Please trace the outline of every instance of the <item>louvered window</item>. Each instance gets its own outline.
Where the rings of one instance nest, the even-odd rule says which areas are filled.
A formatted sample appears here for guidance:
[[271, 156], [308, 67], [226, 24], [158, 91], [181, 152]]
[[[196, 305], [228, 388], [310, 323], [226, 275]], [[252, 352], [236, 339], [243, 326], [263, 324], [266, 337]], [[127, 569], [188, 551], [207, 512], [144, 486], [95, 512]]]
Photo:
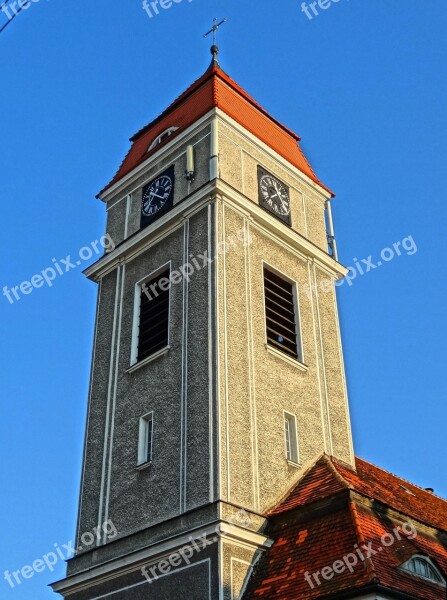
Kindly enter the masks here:
[[140, 361], [162, 349], [168, 345], [170, 286], [169, 280], [170, 274], [169, 268], [167, 270], [141, 286], [139, 327], [138, 334], [138, 345], [137, 360]]
[[300, 359], [297, 332], [297, 321], [295, 297], [293, 284], [265, 268], [264, 273], [265, 304], [266, 314], [266, 323], [267, 343], [294, 358]]

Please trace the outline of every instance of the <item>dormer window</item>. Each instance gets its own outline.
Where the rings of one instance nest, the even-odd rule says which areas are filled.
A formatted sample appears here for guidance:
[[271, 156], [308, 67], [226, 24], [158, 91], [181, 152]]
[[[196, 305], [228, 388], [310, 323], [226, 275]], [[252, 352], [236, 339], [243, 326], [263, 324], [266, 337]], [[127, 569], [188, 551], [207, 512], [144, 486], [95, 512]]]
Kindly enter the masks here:
[[180, 128], [177, 127], [170, 127], [155, 138], [151, 144], [148, 149], [148, 151], [150, 151], [163, 142], [168, 138], [176, 131]]
[[446, 584], [445, 580], [437, 568], [427, 556], [415, 555], [410, 560], [403, 564], [400, 568], [406, 572], [431, 582], [443, 585]]

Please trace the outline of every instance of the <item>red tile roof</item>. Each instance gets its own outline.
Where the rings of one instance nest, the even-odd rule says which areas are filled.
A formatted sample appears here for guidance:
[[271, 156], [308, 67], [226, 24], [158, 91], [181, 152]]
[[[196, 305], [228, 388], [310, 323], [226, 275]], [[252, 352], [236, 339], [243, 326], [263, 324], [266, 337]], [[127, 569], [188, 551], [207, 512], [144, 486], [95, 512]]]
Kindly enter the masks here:
[[310, 577], [317, 571], [328, 565], [332, 565], [336, 559], [341, 558], [353, 549], [357, 539], [349, 510], [341, 510], [320, 516], [309, 522], [297, 522], [292, 520], [271, 533], [275, 543], [261, 560], [249, 585], [244, 600], [273, 599], [284, 600], [313, 599], [335, 591], [340, 592], [367, 585], [370, 579], [363, 563], [347, 577], [340, 576], [334, 581], [321, 581], [321, 585], [311, 579], [312, 588], [305, 578], [306, 572]]
[[[377, 553], [371, 558], [377, 579], [382, 586], [403, 592], [424, 600], [446, 599], [446, 589], [440, 586], [421, 579], [399, 569], [400, 566], [416, 554], [428, 555], [439, 567], [443, 573], [447, 574], [447, 536], [433, 536], [418, 528], [416, 512], [412, 521], [416, 537], [412, 534], [408, 537], [399, 531], [399, 540], [393, 530], [402, 525], [393, 518], [378, 511], [371, 511], [363, 507], [358, 507], [357, 512], [358, 525], [367, 543], [372, 542], [371, 546]], [[383, 545], [382, 538], [385, 534], [386, 544], [392, 543], [388, 546]]]
[[175, 126], [179, 128], [164, 144], [171, 140], [214, 108], [219, 108], [241, 125], [268, 145], [284, 158], [299, 169], [313, 181], [328, 191], [315, 174], [299, 145], [299, 137], [269, 114], [218, 66], [212, 66], [197, 81], [180, 96], [158, 117], [131, 138], [132, 146], [113, 179], [100, 193], [101, 194], [160, 149], [161, 145], [148, 152], [149, 147], [153, 140], [171, 126]]
[[291, 509], [332, 495], [344, 489], [350, 489], [393, 508], [405, 515], [412, 517], [416, 515], [419, 521], [443, 530], [447, 531], [447, 502], [443, 499], [360, 458], [356, 458], [356, 470], [324, 454], [308, 471], [284, 501], [271, 511], [272, 515], [279, 514]]
[[[447, 570], [447, 502], [361, 459], [356, 459], [356, 471], [328, 456], [323, 456], [308, 470], [286, 498], [270, 512], [268, 535], [275, 541], [261, 560], [248, 586], [244, 599], [311, 600], [355, 590], [389, 589], [422, 600], [438, 600], [446, 598], [446, 588], [400, 570], [400, 566], [416, 554], [429, 556], [445, 575]], [[348, 570], [347, 563], [357, 563]]]

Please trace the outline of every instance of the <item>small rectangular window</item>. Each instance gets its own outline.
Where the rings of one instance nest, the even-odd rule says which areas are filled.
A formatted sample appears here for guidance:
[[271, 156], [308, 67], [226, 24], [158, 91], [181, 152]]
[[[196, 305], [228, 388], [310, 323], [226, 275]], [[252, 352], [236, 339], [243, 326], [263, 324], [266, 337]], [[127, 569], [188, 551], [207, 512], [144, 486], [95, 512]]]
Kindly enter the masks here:
[[297, 312], [294, 285], [266, 268], [264, 268], [264, 281], [267, 343], [294, 358], [300, 359], [297, 328]]
[[286, 459], [294, 463], [299, 463], [299, 456], [298, 443], [297, 428], [296, 419], [295, 415], [288, 413], [284, 413], [284, 425], [285, 441]]
[[139, 427], [139, 435], [138, 458], [138, 466], [152, 462], [153, 448], [153, 428], [154, 422], [152, 412], [140, 418]]
[[169, 323], [170, 283], [170, 270], [168, 269], [157, 276], [141, 285], [137, 356], [137, 361], [140, 361], [155, 353], [168, 345]]

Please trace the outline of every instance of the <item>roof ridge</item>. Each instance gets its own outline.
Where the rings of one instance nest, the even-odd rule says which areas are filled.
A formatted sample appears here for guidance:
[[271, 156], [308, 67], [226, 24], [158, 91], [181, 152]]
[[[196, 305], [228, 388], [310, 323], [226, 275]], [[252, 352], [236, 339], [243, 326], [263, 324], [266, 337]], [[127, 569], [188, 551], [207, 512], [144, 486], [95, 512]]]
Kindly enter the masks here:
[[[266, 109], [249, 93], [228, 74], [220, 68], [214, 74], [231, 87], [254, 107], [272, 121], [278, 127], [284, 131], [298, 142], [301, 141], [301, 137], [295, 132], [275, 117]], [[309, 163], [309, 167], [311, 168]]]
[[[356, 535], [358, 539], [361, 544], [366, 544], [366, 539], [363, 534], [361, 527], [360, 521], [355, 502], [351, 499], [349, 502], [349, 509], [352, 517]], [[364, 557], [364, 561], [368, 575], [370, 579], [373, 583], [381, 583], [379, 578], [373, 561], [371, 557], [367, 556], [368, 557]]]
[[447, 502], [447, 499], [442, 497], [438, 495], [433, 492], [430, 492], [426, 489], [396, 474], [365, 459], [355, 456], [356, 460], [359, 460], [370, 465], [376, 469], [378, 469], [391, 476], [402, 481], [423, 492], [429, 495], [429, 497], [435, 497], [444, 502]]
[[310, 460], [304, 467], [303, 465], [303, 470], [298, 472], [296, 480], [291, 485], [285, 493], [268, 508], [265, 512], [266, 515], [270, 515], [274, 510], [280, 506], [283, 502], [295, 489], [299, 484], [305, 477], [326, 454], [323, 452], [315, 458]]
[[335, 476], [344, 487], [351, 490], [354, 490], [354, 486], [347, 481], [346, 480], [341, 473], [339, 473], [335, 466], [333, 462], [335, 459], [334, 457], [330, 456], [325, 453], [325, 457], [327, 457], [327, 461], [331, 470]]
[[199, 77], [172, 101], [161, 113], [140, 129], [128, 140], [132, 142], [140, 137], [149, 129], [166, 116], [178, 105], [183, 103], [187, 98], [195, 93], [205, 83], [219, 71], [218, 67], [211, 66]]

